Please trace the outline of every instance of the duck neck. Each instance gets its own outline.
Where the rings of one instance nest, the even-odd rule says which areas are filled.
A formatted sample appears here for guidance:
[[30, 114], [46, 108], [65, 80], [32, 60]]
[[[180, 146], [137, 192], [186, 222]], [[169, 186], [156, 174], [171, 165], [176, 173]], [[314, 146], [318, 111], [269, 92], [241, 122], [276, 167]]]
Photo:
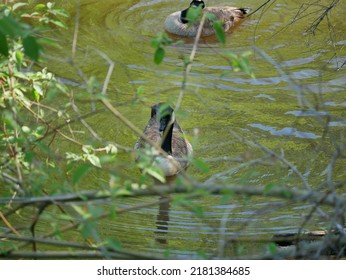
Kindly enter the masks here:
[[163, 141], [161, 145], [161, 147], [167, 154], [172, 155], [172, 139], [173, 129], [174, 123], [170, 125], [169, 125], [164, 132], [164, 137]]
[[201, 7], [201, 9], [203, 9], [205, 8], [205, 4], [204, 1], [194, 0], [190, 3], [190, 4], [189, 8], [185, 9], [186, 10], [181, 11], [180, 19], [183, 24], [187, 24], [189, 22], [187, 18], [187, 15], [190, 8], [196, 8]]
[[187, 19], [187, 13], [189, 9], [188, 7], [187, 9], [186, 9], [182, 11], [181, 12], [180, 19], [183, 24], [187, 24], [189, 21]]

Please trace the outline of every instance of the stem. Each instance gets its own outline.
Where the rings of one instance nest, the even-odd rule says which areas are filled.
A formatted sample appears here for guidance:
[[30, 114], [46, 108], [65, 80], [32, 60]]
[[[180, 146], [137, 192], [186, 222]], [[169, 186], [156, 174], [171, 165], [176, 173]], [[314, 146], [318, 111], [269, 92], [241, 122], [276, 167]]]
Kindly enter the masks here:
[[196, 54], [199, 40], [200, 39], [204, 23], [206, 18], [206, 14], [204, 13], [203, 13], [197, 32], [194, 42], [192, 50], [190, 55], [189, 60], [185, 65], [185, 71], [184, 71], [182, 84], [176, 105], [174, 110], [177, 111], [180, 107], [184, 95], [185, 87], [186, 89], [187, 78], [191, 70], [192, 64], [193, 61]]

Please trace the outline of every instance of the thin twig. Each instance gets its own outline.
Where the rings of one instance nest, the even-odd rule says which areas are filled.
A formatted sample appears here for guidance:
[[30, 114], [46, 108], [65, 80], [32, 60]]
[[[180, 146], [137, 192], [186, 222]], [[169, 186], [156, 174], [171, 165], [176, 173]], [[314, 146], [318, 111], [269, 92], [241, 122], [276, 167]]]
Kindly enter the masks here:
[[77, 46], [78, 33], [79, 29], [80, 10], [80, 0], [78, 0], [77, 3], [76, 12], [75, 25], [73, 38], [72, 47], [72, 60], [76, 59], [75, 58]]
[[270, 2], [272, 0], [268, 0], [262, 4], [252, 12], [246, 15], [246, 17], [250, 17], [251, 15], [255, 13]]
[[2, 213], [0, 210], [0, 217], [8, 228], [17, 236], [21, 236], [20, 234], [11, 224]]
[[196, 54], [199, 40], [200, 39], [204, 23], [206, 19], [206, 15], [204, 12], [203, 14], [199, 24], [196, 36], [194, 42], [192, 50], [190, 54], [189, 61], [185, 64], [185, 68], [183, 76], [183, 79], [179, 95], [175, 107], [175, 111], [176, 111], [180, 108], [181, 104], [184, 94], [187, 81], [187, 78], [191, 70], [192, 64], [193, 61]]

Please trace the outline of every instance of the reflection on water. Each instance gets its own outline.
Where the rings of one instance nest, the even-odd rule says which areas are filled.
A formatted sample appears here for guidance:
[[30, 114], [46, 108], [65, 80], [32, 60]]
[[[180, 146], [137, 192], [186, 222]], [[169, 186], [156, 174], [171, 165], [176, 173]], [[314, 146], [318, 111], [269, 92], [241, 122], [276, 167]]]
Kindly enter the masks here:
[[167, 239], [167, 235], [169, 228], [169, 218], [170, 202], [170, 198], [168, 197], [160, 197], [159, 200], [159, 207], [157, 216], [156, 221], [156, 229], [158, 229], [154, 232], [156, 241], [162, 244], [166, 244], [168, 243]]
[[278, 136], [294, 136], [298, 138], [301, 138], [314, 139], [321, 137], [313, 133], [297, 131], [296, 129], [291, 127], [287, 127], [277, 130], [276, 128], [268, 126], [265, 126], [261, 124], [249, 124], [249, 126], [257, 128], [265, 131], [269, 131], [271, 135]]

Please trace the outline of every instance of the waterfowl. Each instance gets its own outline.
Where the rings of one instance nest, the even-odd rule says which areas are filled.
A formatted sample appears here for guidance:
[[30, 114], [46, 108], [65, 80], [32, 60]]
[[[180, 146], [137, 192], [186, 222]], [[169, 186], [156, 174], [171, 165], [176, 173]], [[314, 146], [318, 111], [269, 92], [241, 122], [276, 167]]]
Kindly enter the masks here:
[[[204, 13], [210, 13], [215, 15], [215, 20], [222, 22], [223, 26], [225, 32], [232, 31], [232, 29], [239, 25], [249, 11], [249, 9], [245, 8], [238, 8], [225, 6], [219, 7], [205, 7], [204, 1], [198, 0], [193, 0], [188, 8], [182, 11], [178, 11], [171, 14], [166, 18], [165, 23], [165, 29], [170, 33], [181, 36], [192, 37], [196, 36], [199, 24], [199, 21], [189, 25], [189, 22], [187, 18], [187, 13], [190, 8], [195, 8], [201, 6]], [[202, 30], [201, 36], [209, 36], [215, 34], [212, 20], [206, 19], [204, 24]]]
[[[143, 133], [146, 138], [160, 146], [165, 151], [167, 155], [163, 155], [158, 152], [154, 152], [153, 164], [161, 169], [166, 177], [174, 176], [181, 171], [186, 169], [188, 166], [187, 158], [192, 154], [192, 147], [188, 140], [184, 136], [183, 132], [175, 118], [175, 114], [173, 109], [165, 103], [158, 103], [151, 107], [151, 116], [146, 127], [145, 128]], [[135, 150], [139, 150], [145, 148], [147, 145], [146, 140], [141, 137], [136, 143], [134, 147]]]

